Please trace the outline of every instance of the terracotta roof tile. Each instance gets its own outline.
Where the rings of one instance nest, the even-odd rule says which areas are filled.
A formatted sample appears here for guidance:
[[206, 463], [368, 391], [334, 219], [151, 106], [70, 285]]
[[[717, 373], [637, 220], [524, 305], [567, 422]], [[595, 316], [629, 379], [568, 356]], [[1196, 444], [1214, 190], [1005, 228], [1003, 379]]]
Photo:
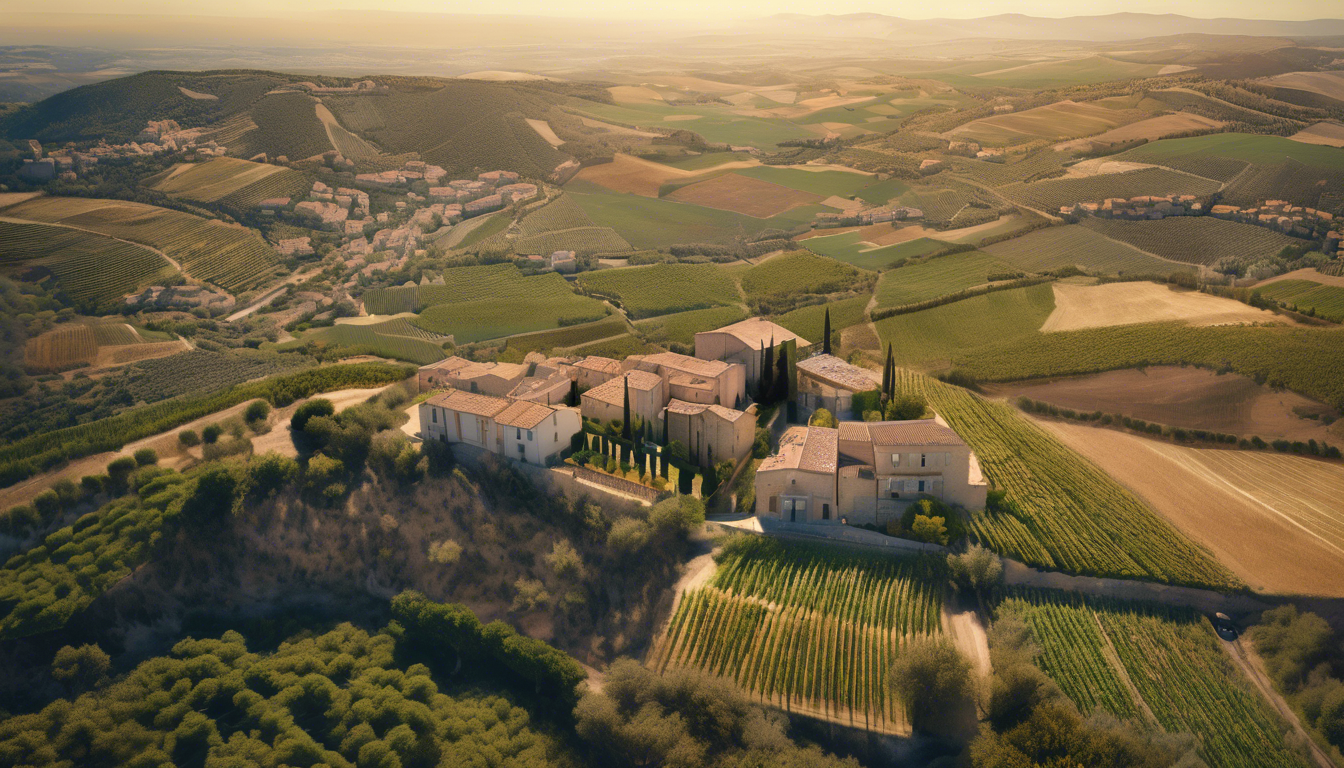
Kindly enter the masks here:
[[642, 362], [654, 365], [661, 366], [677, 371], [699, 376], [716, 377], [730, 368], [729, 364], [721, 361], [704, 360], [690, 356], [669, 352], [664, 352], [645, 356]]
[[795, 469], [814, 472], [831, 473], [836, 472], [837, 460], [837, 443], [838, 433], [836, 429], [798, 426], [788, 429], [780, 438], [778, 451], [764, 460], [757, 471], [766, 471], [784, 469]]
[[450, 390], [428, 398], [427, 403], [447, 409], [480, 416], [493, 417], [509, 406], [509, 400], [458, 390]]
[[649, 372], [636, 370], [609, 380], [585, 392], [582, 397], [592, 397], [602, 402], [614, 405], [624, 405], [624, 382], [628, 380], [631, 391], [650, 391], [662, 384], [662, 379], [657, 375]]
[[957, 433], [939, 419], [922, 419], [903, 421], [873, 422], [866, 423], [873, 445], [948, 445], [957, 446], [966, 444]]
[[823, 354], [807, 358], [796, 363], [798, 371], [835, 386], [855, 392], [877, 389], [877, 383], [870, 372], [866, 369], [852, 365], [835, 356]]
[[609, 358], [597, 356], [589, 356], [574, 363], [574, 367], [590, 370], [615, 374], [621, 373], [621, 364], [616, 360]]
[[523, 401], [514, 401], [494, 417], [496, 422], [502, 425], [525, 429], [531, 429], [553, 414], [554, 409], [538, 403]]
[[760, 317], [753, 317], [718, 329], [702, 332], [707, 334], [722, 333], [733, 336], [752, 349], [759, 349], [773, 340], [776, 345], [789, 340], [797, 340], [800, 346], [809, 346], [810, 342], [785, 328]]

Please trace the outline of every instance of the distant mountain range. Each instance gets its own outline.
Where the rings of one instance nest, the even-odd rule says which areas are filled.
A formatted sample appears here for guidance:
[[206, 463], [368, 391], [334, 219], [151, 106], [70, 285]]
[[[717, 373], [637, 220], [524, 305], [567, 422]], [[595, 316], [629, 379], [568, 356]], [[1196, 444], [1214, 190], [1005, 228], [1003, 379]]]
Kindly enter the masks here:
[[803, 36], [839, 37], [861, 37], [900, 40], [987, 38], [1105, 42], [1191, 34], [1296, 37], [1344, 35], [1344, 18], [1303, 21], [1281, 21], [1226, 18], [1202, 19], [1173, 14], [1118, 13], [1105, 15], [1047, 18], [1015, 14], [1005, 14], [973, 19], [935, 19], [913, 20], [873, 13], [837, 15], [780, 14], [753, 21], [740, 27], [758, 32]]

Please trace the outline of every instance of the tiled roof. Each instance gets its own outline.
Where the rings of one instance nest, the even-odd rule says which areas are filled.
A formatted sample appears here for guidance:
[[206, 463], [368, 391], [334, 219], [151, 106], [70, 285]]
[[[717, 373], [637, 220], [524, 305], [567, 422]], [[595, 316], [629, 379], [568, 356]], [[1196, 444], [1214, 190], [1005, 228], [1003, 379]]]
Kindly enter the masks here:
[[584, 392], [583, 397], [591, 397], [605, 403], [616, 405], [624, 405], [624, 382], [628, 380], [630, 389], [634, 391], [649, 391], [662, 384], [662, 379], [655, 374], [649, 372], [636, 370], [609, 380]]
[[489, 362], [485, 363], [473, 363], [456, 371], [458, 378], [463, 379], [477, 378], [483, 376], [492, 375], [502, 379], [509, 380], [522, 378], [526, 373], [527, 366], [521, 364]]
[[741, 341], [751, 349], [759, 349], [773, 341], [776, 345], [789, 340], [797, 340], [800, 346], [808, 346], [810, 342], [785, 328], [760, 317], [752, 317], [737, 323], [702, 333], [723, 333], [731, 335]]
[[553, 409], [542, 404], [525, 401], [515, 401], [509, 405], [495, 416], [495, 421], [501, 425], [525, 429], [531, 429], [543, 421], [553, 413]]
[[955, 431], [937, 419], [920, 419], [916, 420], [880, 422], [867, 422], [866, 426], [872, 443], [876, 445], [893, 446], [916, 445], [941, 445], [958, 446], [966, 444]]
[[878, 388], [869, 370], [852, 365], [833, 355], [822, 354], [813, 356], [798, 362], [796, 367], [801, 372], [832, 385], [854, 392], [866, 391]]
[[781, 436], [778, 451], [765, 459], [757, 471], [768, 471], [782, 469], [797, 469], [807, 471], [829, 473], [835, 472], [837, 463], [837, 429], [797, 426], [789, 429]]
[[442, 407], [446, 409], [480, 416], [493, 417], [509, 406], [509, 400], [458, 390], [451, 390], [431, 397], [426, 402], [431, 405]]
[[610, 358], [595, 356], [589, 356], [573, 364], [575, 367], [590, 370], [615, 374], [619, 374], [621, 370], [620, 362]]
[[670, 384], [674, 384], [681, 386], [705, 390], [711, 390], [715, 388], [715, 382], [703, 377], [681, 372], [677, 372], [669, 375], [668, 380]]
[[450, 356], [444, 359], [423, 367], [428, 370], [452, 372], [473, 364], [473, 362], [457, 356]]
[[712, 404], [691, 403], [673, 398], [667, 405], [667, 412], [684, 415], [696, 415], [708, 411], [730, 423], [748, 415], [747, 413], [720, 405]]
[[698, 358], [671, 352], [665, 352], [645, 356], [642, 362], [694, 375], [716, 377], [729, 369], [730, 365], [721, 361], [702, 360]]

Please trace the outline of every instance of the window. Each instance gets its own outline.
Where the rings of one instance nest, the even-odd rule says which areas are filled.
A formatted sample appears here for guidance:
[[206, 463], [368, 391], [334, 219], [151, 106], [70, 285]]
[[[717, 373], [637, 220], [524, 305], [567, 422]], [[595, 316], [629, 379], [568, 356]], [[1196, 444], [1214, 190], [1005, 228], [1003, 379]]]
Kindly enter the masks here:
[[925, 486], [926, 484], [924, 480], [918, 480], [918, 492], [922, 493], [925, 492]]
[[892, 466], [900, 466], [900, 453], [893, 453], [890, 458]]
[[779, 496], [770, 496], [769, 499], [769, 503], [768, 507], [770, 513], [778, 513], [778, 506]]
[[525, 445], [521, 443], [520, 443], [518, 444], [517, 445], [518, 451], [520, 455], [525, 454]]
[[829, 504], [824, 503], [822, 507], [822, 519], [826, 520], [830, 519], [830, 513]]
[[522, 439], [522, 432], [521, 428], [516, 428], [516, 439]]
[[920, 467], [927, 467], [927, 454], [920, 454]]
[[437, 413], [437, 409], [431, 409], [432, 423], [438, 423]]
[[533, 433], [530, 429], [527, 432], [527, 440], [532, 442], [533, 438]]

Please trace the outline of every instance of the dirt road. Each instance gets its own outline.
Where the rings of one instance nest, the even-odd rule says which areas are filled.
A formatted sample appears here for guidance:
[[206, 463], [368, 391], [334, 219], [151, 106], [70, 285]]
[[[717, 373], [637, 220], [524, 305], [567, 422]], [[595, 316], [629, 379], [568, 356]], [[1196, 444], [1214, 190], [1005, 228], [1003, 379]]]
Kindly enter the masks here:
[[1335, 768], [1334, 764], [1326, 753], [1307, 734], [1296, 713], [1274, 688], [1265, 671], [1263, 662], [1250, 644], [1239, 638], [1233, 642], [1219, 641], [1236, 665], [1246, 675], [1261, 694], [1309, 747], [1311, 758], [1318, 768]]

